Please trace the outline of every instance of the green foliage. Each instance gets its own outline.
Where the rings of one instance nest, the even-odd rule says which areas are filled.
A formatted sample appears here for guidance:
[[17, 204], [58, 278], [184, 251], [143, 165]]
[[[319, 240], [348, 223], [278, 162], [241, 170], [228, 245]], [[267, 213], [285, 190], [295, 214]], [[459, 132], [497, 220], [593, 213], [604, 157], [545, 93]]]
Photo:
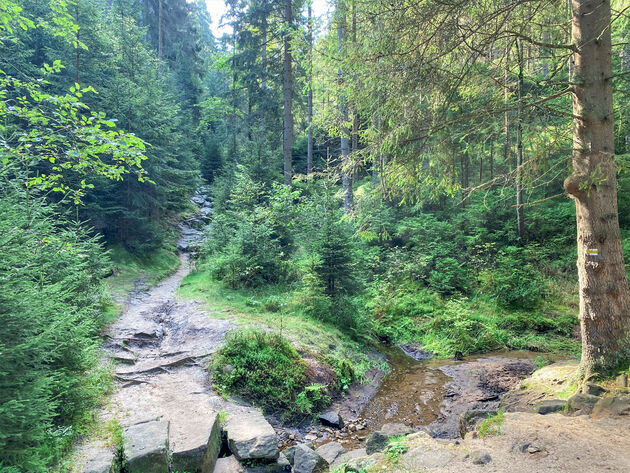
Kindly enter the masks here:
[[0, 199], [0, 278], [3, 289], [0, 293], [0, 399], [0, 448], [3, 452], [0, 465], [31, 473], [49, 471], [48, 467], [61, 458], [72, 443], [83, 416], [107, 390], [112, 383], [107, 371], [95, 370], [97, 360], [96, 348], [102, 319], [100, 313], [102, 303], [99, 279], [105, 274], [107, 263], [97, 239], [91, 238], [83, 227], [63, 219], [56, 207], [36, 198], [26, 205], [23, 192], [8, 189], [3, 192]]
[[300, 356], [287, 340], [280, 335], [257, 330], [233, 332], [228, 338], [226, 343], [214, 357], [212, 363], [212, 373], [214, 386], [220, 392], [242, 396], [257, 405], [269, 410], [283, 410], [290, 414], [301, 413], [308, 413], [323, 402], [324, 394], [321, 387], [306, 386], [306, 365]]
[[313, 385], [306, 386], [304, 390], [297, 395], [295, 401], [295, 406], [298, 412], [308, 414], [313, 414], [321, 411], [329, 405], [331, 400], [325, 385], [319, 384], [311, 384]]
[[501, 431], [502, 424], [504, 419], [504, 412], [500, 410], [494, 415], [490, 415], [484, 420], [480, 424], [478, 428], [479, 437], [483, 438], [489, 436], [499, 435]]
[[405, 437], [395, 437], [390, 440], [384, 451], [386, 458], [392, 463], [398, 463], [400, 455], [404, 454], [409, 450], [409, 446], [405, 441]]

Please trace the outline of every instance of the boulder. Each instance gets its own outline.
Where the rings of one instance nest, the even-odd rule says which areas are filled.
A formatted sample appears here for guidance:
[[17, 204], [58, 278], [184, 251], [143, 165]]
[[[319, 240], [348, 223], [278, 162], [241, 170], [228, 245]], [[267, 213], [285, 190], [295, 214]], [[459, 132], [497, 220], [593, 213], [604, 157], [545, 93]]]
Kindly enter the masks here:
[[628, 375], [626, 374], [622, 374], [616, 377], [616, 385], [620, 387], [628, 387]]
[[94, 453], [81, 470], [81, 473], [114, 473], [116, 461], [115, 452], [108, 450], [104, 450], [97, 453]]
[[131, 473], [169, 473], [169, 422], [165, 420], [153, 420], [133, 425], [125, 429], [123, 433], [123, 448], [126, 465], [126, 472]]
[[617, 395], [601, 398], [595, 405], [592, 412], [592, 417], [595, 418], [630, 415], [630, 395], [623, 394], [621, 395]]
[[322, 424], [340, 429], [344, 427], [344, 423], [341, 415], [336, 411], [332, 410], [324, 413], [319, 416], [319, 419]]
[[487, 451], [481, 450], [476, 450], [472, 452], [471, 451], [470, 458], [473, 464], [480, 465], [484, 465], [489, 463], [493, 460], [492, 459], [490, 455]]
[[582, 390], [582, 393], [596, 396], [600, 396], [606, 393], [607, 391], [605, 388], [597, 384], [593, 383], [586, 383]]
[[294, 462], [295, 449], [297, 447], [294, 445], [289, 447], [282, 451], [282, 453], [289, 462], [292, 466]]
[[266, 420], [260, 412], [252, 410], [245, 414], [234, 414], [229, 417], [225, 425], [224, 429], [227, 435], [228, 447], [230, 450], [239, 461], [248, 460], [253, 460], [274, 461], [279, 457], [278, 438], [273, 428]]
[[328, 469], [328, 463], [320, 455], [305, 444], [300, 444], [296, 445], [293, 468], [293, 473], [322, 473]]
[[455, 456], [454, 453], [447, 450], [441, 450], [428, 449], [424, 447], [417, 447], [412, 449], [402, 456], [399, 461], [405, 472], [406, 471], [425, 471], [429, 469], [442, 468], [446, 466]]
[[217, 459], [216, 462], [213, 473], [244, 473], [244, 469], [236, 458], [232, 455], [227, 457]]
[[478, 410], [469, 410], [460, 415], [459, 420], [459, 432], [461, 437], [464, 438], [468, 432], [474, 430], [477, 424], [490, 416], [496, 415], [498, 411]]
[[389, 436], [379, 431], [372, 433], [368, 438], [366, 444], [366, 450], [368, 455], [379, 452], [383, 451], [388, 444]]
[[321, 446], [315, 450], [329, 465], [333, 463], [339, 456], [346, 452], [346, 449], [342, 445], [337, 442], [330, 442]]
[[248, 466], [245, 467], [244, 473], [283, 473], [290, 472], [292, 469], [286, 457], [281, 453], [277, 461], [273, 463], [260, 465]]
[[567, 401], [563, 400], [555, 399], [557, 400], [543, 400], [536, 404], [535, 408], [535, 412], [542, 415], [559, 412], [565, 408]]
[[396, 436], [407, 435], [413, 433], [413, 429], [401, 423], [388, 423], [383, 425], [379, 431], [386, 435], [390, 437]]
[[359, 458], [367, 457], [367, 452], [365, 448], [360, 448], [362, 449], [358, 449], [346, 452], [338, 456], [336, 460], [330, 465], [330, 471], [333, 471], [338, 468], [342, 465], [351, 461], [352, 460]]
[[568, 399], [567, 404], [567, 411], [569, 414], [577, 416], [582, 415], [590, 415], [595, 405], [600, 399], [599, 397], [593, 395], [578, 393], [576, 393]]
[[192, 433], [184, 439], [172, 445], [172, 470], [191, 473], [212, 473], [221, 448], [221, 433], [218, 412], [209, 414], [211, 419], [208, 423], [208, 427], [196, 433]]

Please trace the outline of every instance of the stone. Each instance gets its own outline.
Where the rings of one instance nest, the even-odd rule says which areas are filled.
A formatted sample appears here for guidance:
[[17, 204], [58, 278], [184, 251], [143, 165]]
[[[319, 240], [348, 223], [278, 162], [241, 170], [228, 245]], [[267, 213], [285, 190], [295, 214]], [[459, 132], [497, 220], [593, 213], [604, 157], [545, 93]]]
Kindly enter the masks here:
[[259, 460], [272, 461], [277, 459], [279, 455], [278, 438], [275, 431], [260, 412], [252, 410], [247, 413], [239, 414], [234, 414], [229, 417], [225, 425], [224, 430], [227, 434], [228, 446], [230, 450], [239, 461], [248, 460]]
[[304, 444], [297, 444], [295, 451], [293, 469], [293, 473], [322, 473], [328, 469], [328, 463], [315, 451]]
[[616, 385], [620, 387], [628, 387], [628, 375], [626, 374], [620, 374], [616, 379]]
[[596, 396], [600, 396], [606, 393], [607, 391], [606, 389], [599, 385], [594, 383], [586, 383], [582, 390], [582, 393]]
[[592, 413], [592, 417], [595, 418], [630, 415], [630, 395], [623, 394], [621, 395], [617, 395], [601, 398], [594, 407]]
[[356, 450], [348, 451], [338, 456], [336, 460], [330, 465], [330, 470], [333, 471], [342, 465], [351, 461], [352, 460], [359, 458], [367, 457], [367, 452], [365, 448], [357, 449]]
[[386, 435], [390, 437], [396, 436], [407, 435], [413, 433], [413, 429], [401, 423], [388, 423], [383, 425], [379, 431]]
[[562, 411], [565, 407], [568, 401], [562, 400], [542, 400], [535, 406], [535, 410], [538, 414], [545, 415]]
[[389, 436], [379, 431], [378, 431], [371, 434], [368, 438], [366, 444], [366, 449], [368, 456], [374, 453], [383, 451], [387, 445], [389, 438]]
[[194, 434], [192, 433], [183, 440], [172, 446], [172, 470], [191, 473], [212, 473], [221, 448], [221, 431], [218, 413], [210, 413], [211, 420], [207, 429]]
[[292, 470], [291, 466], [285, 456], [281, 453], [277, 461], [273, 463], [269, 464], [256, 465], [250, 466], [246, 466], [243, 473], [282, 473], [289, 472]]
[[292, 466], [294, 462], [295, 449], [297, 447], [294, 445], [289, 447], [282, 451], [282, 453], [289, 462]]
[[230, 455], [232, 456], [217, 459], [213, 473], [244, 473], [244, 469], [234, 455]]
[[81, 473], [115, 473], [115, 452], [108, 450], [93, 454], [81, 471]]
[[474, 429], [479, 422], [486, 419], [490, 416], [496, 415], [497, 411], [479, 410], [469, 410], [460, 415], [459, 420], [459, 431], [461, 438], [465, 438], [466, 434]]
[[344, 424], [343, 420], [339, 412], [331, 410], [324, 413], [319, 416], [319, 419], [322, 424], [325, 425], [337, 428], [343, 428]]
[[405, 471], [424, 471], [428, 469], [432, 469], [445, 467], [455, 456], [454, 453], [447, 450], [437, 450], [429, 449], [421, 446], [411, 449], [398, 460]]
[[336, 442], [330, 442], [320, 446], [320, 447], [315, 450], [329, 465], [333, 463], [340, 455], [346, 452], [346, 449], [340, 444]]
[[169, 422], [165, 420], [153, 420], [133, 425], [125, 429], [123, 433], [123, 448], [126, 465], [126, 472], [131, 473], [169, 473]]
[[568, 399], [567, 404], [567, 411], [569, 414], [577, 416], [582, 415], [590, 415], [595, 405], [600, 399], [599, 397], [592, 395], [588, 394], [576, 393]]
[[471, 451], [470, 458], [473, 464], [480, 465], [484, 465], [489, 463], [493, 460], [492, 459], [490, 455], [487, 451], [481, 450], [476, 450], [472, 452]]

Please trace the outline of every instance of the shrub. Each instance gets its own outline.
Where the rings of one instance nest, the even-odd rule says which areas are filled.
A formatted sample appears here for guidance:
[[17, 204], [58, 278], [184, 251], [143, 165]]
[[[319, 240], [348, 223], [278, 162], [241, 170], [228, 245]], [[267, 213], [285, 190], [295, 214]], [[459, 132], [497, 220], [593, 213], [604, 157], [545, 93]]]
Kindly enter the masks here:
[[286, 411], [290, 414], [297, 412], [309, 402], [314, 406], [318, 403], [313, 387], [300, 397], [301, 405], [296, 404], [297, 397], [306, 390], [306, 365], [298, 353], [282, 335], [256, 330], [242, 332], [233, 332], [228, 338], [225, 345], [214, 356], [211, 367], [214, 385], [219, 392], [238, 395], [265, 409]]

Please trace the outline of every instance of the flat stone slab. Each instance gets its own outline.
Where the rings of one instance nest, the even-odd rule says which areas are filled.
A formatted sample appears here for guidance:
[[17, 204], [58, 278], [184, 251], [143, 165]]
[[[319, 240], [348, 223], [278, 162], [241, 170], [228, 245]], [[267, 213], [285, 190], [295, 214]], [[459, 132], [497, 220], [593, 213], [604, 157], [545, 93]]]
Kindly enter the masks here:
[[123, 446], [127, 472], [132, 473], [169, 473], [169, 422], [164, 420], [153, 420], [130, 426], [124, 430], [123, 435], [124, 444]]
[[236, 458], [232, 454], [231, 456], [217, 459], [216, 462], [213, 473], [243, 473], [244, 469]]
[[246, 413], [232, 414], [228, 419], [224, 428], [227, 435], [229, 449], [239, 461], [248, 460], [265, 460], [269, 461], [277, 459], [279, 455], [278, 438], [275, 431], [260, 412], [252, 410]]
[[342, 445], [337, 442], [330, 442], [320, 446], [320, 447], [315, 450], [329, 465], [333, 463], [340, 455], [346, 453], [346, 449]]
[[114, 473], [115, 452], [106, 450], [93, 454], [87, 461], [81, 470], [81, 473]]
[[423, 447], [416, 447], [403, 456], [401, 456], [401, 464], [409, 471], [424, 471], [427, 469], [441, 468], [447, 465], [455, 456], [451, 451], [427, 449]]
[[362, 449], [358, 449], [346, 452], [338, 456], [335, 460], [330, 466], [330, 470], [333, 471], [342, 465], [354, 459], [360, 458], [367, 457], [367, 452], [365, 448], [360, 448]]
[[178, 472], [195, 473], [213, 473], [215, 466], [221, 447], [221, 434], [220, 429], [219, 416], [217, 412], [210, 412], [202, 419], [197, 419], [197, 428], [189, 430], [186, 436], [170, 442], [172, 451], [172, 471]]

